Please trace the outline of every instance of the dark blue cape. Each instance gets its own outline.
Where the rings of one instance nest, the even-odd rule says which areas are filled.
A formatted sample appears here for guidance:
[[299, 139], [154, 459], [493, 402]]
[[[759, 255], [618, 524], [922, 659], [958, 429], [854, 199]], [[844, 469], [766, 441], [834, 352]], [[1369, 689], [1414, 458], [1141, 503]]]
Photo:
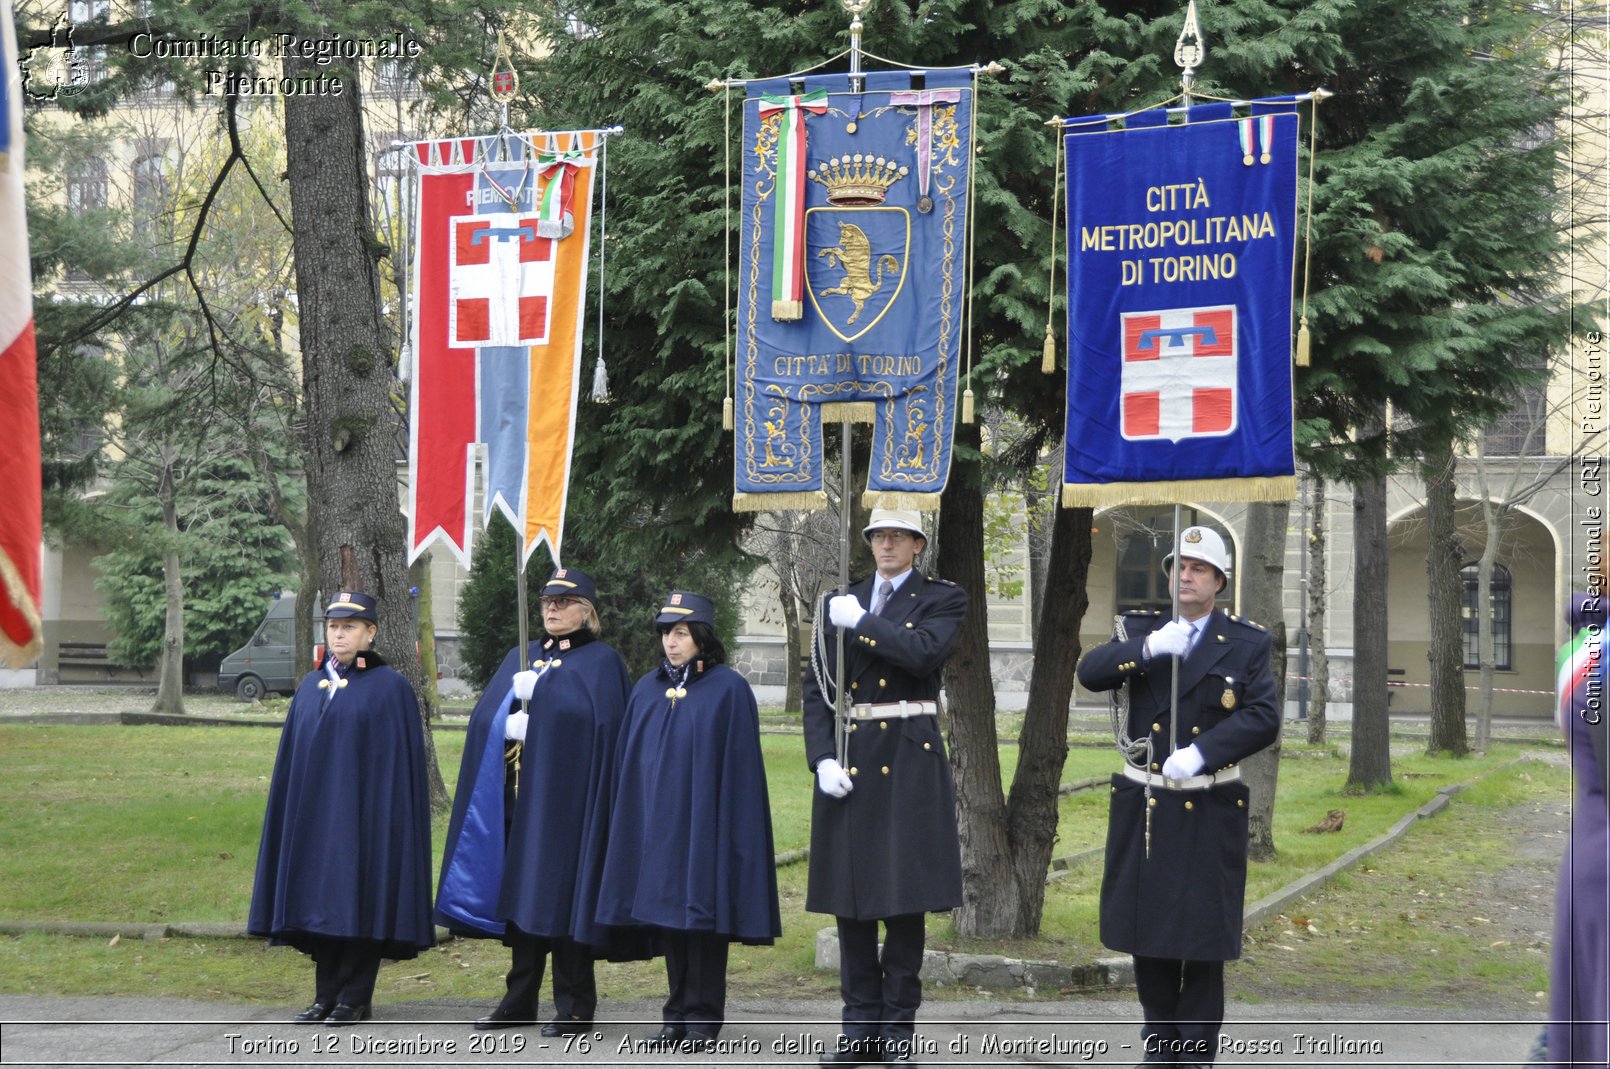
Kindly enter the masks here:
[[628, 703], [610, 842], [599, 896], [598, 921], [608, 925], [644, 925], [717, 934], [747, 943], [770, 944], [781, 932], [770, 812], [754, 694], [742, 677], [723, 664], [689, 675], [685, 696], [673, 703], [666, 695], [668, 680], [659, 670], [641, 678]]
[[[445, 846], [436, 902], [435, 921], [457, 934], [496, 939], [504, 934], [504, 922], [497, 918], [497, 897], [504, 867], [505, 837], [504, 786], [504, 724], [513, 699], [512, 676], [523, 667], [517, 649], [511, 649], [478, 699], [469, 722]], [[530, 642], [525, 665], [541, 656], [541, 640]]]
[[614, 956], [643, 956], [615, 948], [609, 931], [594, 920], [598, 884], [607, 841], [616, 759], [629, 682], [623, 661], [610, 646], [580, 634], [532, 645], [526, 662], [546, 661], [531, 701], [513, 813], [506, 812], [503, 730], [508, 713], [518, 707], [510, 682], [521, 661], [512, 650], [472, 713], [444, 861], [437, 907], [437, 920], [468, 935], [503, 936], [508, 924], [530, 935], [569, 938], [598, 947]]
[[299, 686], [288, 711], [270, 785], [247, 931], [307, 951], [311, 936], [359, 939], [377, 943], [384, 958], [408, 959], [434, 944], [430, 892], [430, 819], [421, 722], [414, 693], [404, 678], [369, 652], [326, 705], [321, 672], [310, 673]]
[[538, 682], [532, 700], [517, 798], [497, 915], [525, 934], [567, 938], [602, 948], [609, 944], [609, 932], [595, 921], [596, 902], [608, 837], [617, 751], [624, 719], [629, 679], [623, 662], [614, 649], [597, 640], [563, 650], [564, 639], [548, 641], [543, 654], [552, 660]]

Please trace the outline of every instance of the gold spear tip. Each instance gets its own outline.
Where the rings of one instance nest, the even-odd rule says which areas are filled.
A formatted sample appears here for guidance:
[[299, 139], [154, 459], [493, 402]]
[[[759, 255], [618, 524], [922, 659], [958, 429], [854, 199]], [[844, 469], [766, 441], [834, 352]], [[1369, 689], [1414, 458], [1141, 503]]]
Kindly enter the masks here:
[[1336, 94], [1332, 91], [1321, 87], [1314, 90], [1311, 95], [1316, 102], [1320, 102], [1329, 99]]
[[980, 69], [980, 73], [990, 75], [998, 75], [1004, 73], [1006, 68], [997, 61], [992, 61]]
[[714, 92], [718, 92], [725, 88], [725, 81], [717, 78], [712, 78], [704, 87], [709, 91]]

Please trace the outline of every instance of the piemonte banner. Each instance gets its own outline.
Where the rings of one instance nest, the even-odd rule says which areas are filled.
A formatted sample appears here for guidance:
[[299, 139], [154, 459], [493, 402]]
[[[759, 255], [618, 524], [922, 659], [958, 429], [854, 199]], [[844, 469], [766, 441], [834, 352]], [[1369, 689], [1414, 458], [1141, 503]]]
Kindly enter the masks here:
[[519, 533], [522, 563], [544, 542], [558, 565], [580, 378], [581, 328], [589, 253], [592, 188], [602, 134], [587, 132], [504, 134], [420, 143], [416, 146], [418, 182], [415, 228], [412, 417], [408, 496], [410, 562], [439, 538], [468, 566], [477, 448], [485, 445], [483, 525], [500, 510]]
[[951, 464], [965, 287], [973, 89], [970, 69], [867, 72], [857, 92], [846, 74], [749, 81], [744, 107], [737, 348], [735, 510], [823, 507], [823, 422], [848, 419], [873, 425], [866, 504], [877, 507], [935, 510]]
[[1187, 123], [1172, 125], [1162, 109], [1128, 116], [1124, 130], [1109, 129], [1109, 115], [1066, 121], [1068, 310], [1067, 426], [1063, 502], [1064, 507], [1173, 502], [1191, 498], [1227, 501], [1282, 500], [1296, 496], [1292, 378], [1292, 295], [1296, 221], [1297, 116], [1290, 101], [1253, 102], [1251, 116], [1236, 117], [1229, 102], [1189, 108]]

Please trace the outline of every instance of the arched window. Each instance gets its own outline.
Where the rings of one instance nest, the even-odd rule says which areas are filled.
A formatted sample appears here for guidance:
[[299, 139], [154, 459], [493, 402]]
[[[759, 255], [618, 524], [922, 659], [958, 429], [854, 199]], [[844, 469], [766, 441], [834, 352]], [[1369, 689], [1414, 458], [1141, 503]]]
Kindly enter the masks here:
[[[1494, 666], [1500, 670], [1512, 670], [1512, 588], [1510, 571], [1503, 565], [1494, 563], [1489, 585]], [[1479, 668], [1478, 567], [1473, 561], [1460, 568], [1463, 586], [1461, 612], [1464, 635], [1464, 667], [1468, 669]]]

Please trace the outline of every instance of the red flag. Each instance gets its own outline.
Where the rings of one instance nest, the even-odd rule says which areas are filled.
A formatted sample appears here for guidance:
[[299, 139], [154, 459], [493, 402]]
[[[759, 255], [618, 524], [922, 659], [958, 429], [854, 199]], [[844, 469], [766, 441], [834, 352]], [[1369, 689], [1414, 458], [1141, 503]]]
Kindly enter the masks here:
[[41, 481], [36, 362], [23, 182], [23, 155], [20, 77], [11, 0], [0, 0], [0, 167], [0, 233], [13, 235], [0, 244], [0, 503], [0, 604], [0, 662], [19, 669], [37, 657], [41, 648]]

